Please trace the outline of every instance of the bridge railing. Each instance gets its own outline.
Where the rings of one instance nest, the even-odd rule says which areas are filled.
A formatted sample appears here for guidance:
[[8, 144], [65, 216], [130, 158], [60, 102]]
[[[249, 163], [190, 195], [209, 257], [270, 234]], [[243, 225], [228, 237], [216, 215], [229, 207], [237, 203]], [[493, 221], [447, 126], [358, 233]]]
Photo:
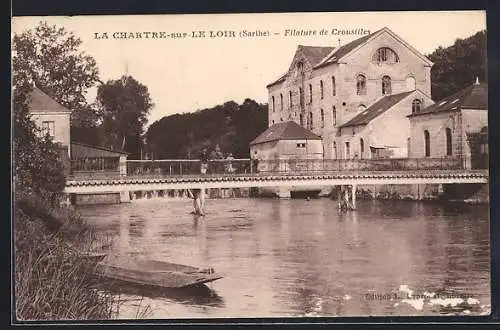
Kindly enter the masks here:
[[357, 172], [382, 171], [451, 170], [463, 169], [463, 164], [460, 158], [403, 158], [399, 159], [291, 159], [269, 160], [231, 159], [211, 160], [204, 164], [199, 160], [130, 160], [126, 161], [127, 175], [136, 176], [148, 175], [146, 176], [198, 175], [203, 172], [208, 175], [236, 175], [265, 173], [269, 174], [276, 173], [304, 174], [322, 172], [342, 172], [353, 171]]
[[330, 159], [306, 160], [272, 160], [258, 161], [258, 164], [254, 167], [258, 173], [302, 173], [325, 172], [354, 171], [358, 172], [369, 171], [403, 171], [408, 170], [412, 171], [419, 170], [455, 170], [463, 168], [462, 160], [458, 158], [402, 158], [400, 159], [338, 159], [334, 160]]
[[202, 173], [202, 169], [204, 169], [206, 174], [248, 174], [252, 173], [251, 164], [250, 159], [220, 159], [215, 160], [211, 160], [204, 164], [199, 160], [128, 160], [126, 164], [127, 166], [127, 175], [150, 175], [154, 176], [175, 175], [196, 175]]

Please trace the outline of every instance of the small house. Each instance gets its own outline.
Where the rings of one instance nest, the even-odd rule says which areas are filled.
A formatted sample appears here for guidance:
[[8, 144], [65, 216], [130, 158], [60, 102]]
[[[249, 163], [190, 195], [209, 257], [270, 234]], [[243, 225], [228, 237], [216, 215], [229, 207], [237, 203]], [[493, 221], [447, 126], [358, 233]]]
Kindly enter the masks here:
[[407, 116], [417, 108], [434, 103], [427, 95], [419, 90], [414, 90], [406, 92], [385, 96], [340, 126], [340, 136], [334, 138], [333, 153], [335, 159], [369, 159], [392, 158], [404, 158], [408, 157], [408, 138], [410, 135], [410, 122]]
[[[487, 156], [488, 152], [487, 141], [488, 113], [488, 85], [477, 82], [431, 105], [409, 115], [411, 129], [410, 146], [410, 158], [437, 158], [460, 159], [464, 168], [488, 168]], [[486, 138], [480, 139], [474, 139], [478, 136]]]
[[[258, 160], [259, 166], [257, 170], [262, 171], [270, 170], [269, 166], [279, 166], [280, 160], [284, 166], [292, 164], [298, 165], [300, 160], [323, 160], [323, 146], [321, 137], [306, 129], [293, 121], [287, 121], [278, 123], [271, 126], [257, 137], [250, 144], [251, 159]], [[287, 168], [279, 169], [282, 170], [287, 170]]]

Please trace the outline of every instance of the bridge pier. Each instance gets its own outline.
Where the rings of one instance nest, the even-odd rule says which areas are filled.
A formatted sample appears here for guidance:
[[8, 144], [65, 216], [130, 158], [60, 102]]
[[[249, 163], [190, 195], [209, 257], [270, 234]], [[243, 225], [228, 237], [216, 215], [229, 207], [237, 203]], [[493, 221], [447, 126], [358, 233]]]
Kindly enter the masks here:
[[283, 198], [291, 198], [291, 192], [289, 188], [283, 187], [279, 187], [277, 190], [277, 194], [280, 199]]
[[353, 184], [352, 186], [351, 193], [352, 205], [352, 209], [355, 210], [356, 208], [356, 195], [357, 185]]
[[129, 203], [131, 201], [130, 194], [128, 191], [121, 191], [120, 194], [120, 203]]

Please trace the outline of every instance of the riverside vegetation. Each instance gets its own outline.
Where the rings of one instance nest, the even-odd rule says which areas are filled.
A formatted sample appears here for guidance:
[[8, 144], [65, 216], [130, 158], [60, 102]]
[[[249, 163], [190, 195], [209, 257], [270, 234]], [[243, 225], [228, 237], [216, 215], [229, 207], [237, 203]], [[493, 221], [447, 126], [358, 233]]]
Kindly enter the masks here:
[[14, 157], [13, 232], [15, 261], [14, 266], [15, 274], [14, 278], [15, 316], [16, 320], [43, 320], [108, 319], [117, 314], [121, 302], [120, 297], [107, 292], [95, 278], [93, 274], [95, 264], [88, 258], [82, 258], [82, 253], [93, 251], [108, 242], [98, 236], [73, 209], [61, 206], [62, 194], [65, 184], [64, 164], [61, 160], [61, 149], [47, 137], [41, 137], [36, 126], [29, 117], [25, 98], [30, 88], [17, 85], [14, 91], [13, 103], [14, 126]]

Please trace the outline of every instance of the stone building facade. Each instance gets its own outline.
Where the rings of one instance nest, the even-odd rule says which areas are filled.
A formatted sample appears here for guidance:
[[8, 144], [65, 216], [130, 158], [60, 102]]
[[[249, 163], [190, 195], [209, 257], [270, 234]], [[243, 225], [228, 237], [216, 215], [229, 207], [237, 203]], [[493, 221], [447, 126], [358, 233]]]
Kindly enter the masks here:
[[488, 85], [477, 82], [451, 95], [420, 111], [415, 112], [408, 116], [410, 120], [410, 157], [417, 158], [462, 158], [465, 169], [473, 167], [473, 157], [485, 157], [488, 151], [487, 146], [476, 149], [482, 154], [473, 154], [468, 138], [469, 133], [479, 133], [484, 127], [488, 128]]
[[[418, 90], [423, 107], [430, 99], [430, 71], [433, 63], [389, 29], [384, 28], [373, 33], [336, 48], [330, 47], [321, 47], [299, 46], [290, 65], [289, 70], [278, 79], [267, 86], [269, 94], [269, 125], [290, 120], [295, 122], [322, 137], [324, 146], [324, 157], [331, 159], [347, 156], [345, 142], [341, 136], [341, 126], [367, 109], [381, 98], [395, 94]], [[406, 120], [407, 111], [398, 115]]]

